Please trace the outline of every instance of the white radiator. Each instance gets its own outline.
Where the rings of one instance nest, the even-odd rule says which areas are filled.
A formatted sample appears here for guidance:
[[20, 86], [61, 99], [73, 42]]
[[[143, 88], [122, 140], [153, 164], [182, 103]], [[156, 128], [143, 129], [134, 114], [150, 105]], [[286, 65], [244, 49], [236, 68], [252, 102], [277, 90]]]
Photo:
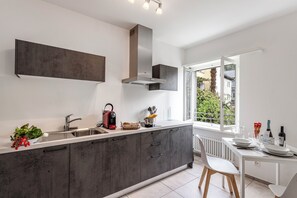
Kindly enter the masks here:
[[[208, 155], [217, 157], [222, 158], [222, 142], [221, 138], [217, 138], [202, 136], [200, 134], [200, 138], [201, 138], [205, 148], [206, 152]], [[234, 155], [230, 149], [224, 145], [225, 149], [225, 159], [230, 160], [228, 161], [234, 162]], [[194, 138], [194, 151], [196, 152], [200, 152], [199, 142], [197, 137], [195, 135]]]

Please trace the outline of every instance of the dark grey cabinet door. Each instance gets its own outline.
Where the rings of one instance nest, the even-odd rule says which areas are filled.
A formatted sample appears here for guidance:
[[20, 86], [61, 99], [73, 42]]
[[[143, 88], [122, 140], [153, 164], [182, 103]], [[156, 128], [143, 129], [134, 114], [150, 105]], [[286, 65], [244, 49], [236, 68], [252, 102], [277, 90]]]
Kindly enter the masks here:
[[112, 193], [116, 192], [140, 182], [140, 134], [135, 134], [137, 135], [132, 135], [110, 138], [109, 143], [111, 159], [110, 168], [111, 166], [111, 185], [110, 185]]
[[105, 57], [100, 56], [61, 48], [54, 47], [46, 45], [19, 40], [16, 40], [15, 59], [15, 74], [20, 75], [25, 75], [38, 76], [60, 78], [83, 80], [105, 82]]
[[162, 90], [177, 91], [178, 89], [178, 68], [159, 64], [160, 65], [157, 65], [153, 66], [152, 70], [152, 74], [153, 78], [158, 78], [165, 79], [166, 81], [165, 83], [159, 84], [161, 83], [151, 84], [149, 86], [149, 90]]
[[171, 146], [171, 169], [174, 169], [186, 164], [193, 162], [193, 135], [192, 126], [185, 126], [187, 127], [183, 127], [170, 129], [170, 136], [171, 142], [170, 140]]
[[181, 139], [182, 151], [181, 149], [182, 155], [182, 165], [186, 164], [191, 163], [194, 161], [193, 150], [193, 127], [191, 126], [185, 126], [187, 127], [182, 127], [180, 132], [181, 134]]
[[48, 147], [48, 148], [23, 151], [5, 154], [0, 155], [0, 198], [16, 198], [20, 197], [25, 198], [53, 198], [51, 197], [60, 198], [68, 197], [69, 163], [69, 152], [68, 145], [64, 145], [62, 146]]
[[110, 179], [111, 174], [110, 165], [110, 158], [111, 156], [108, 150], [108, 139], [101, 139], [97, 140], [72, 144], [70, 146], [70, 198], [81, 198], [88, 197], [92, 198], [99, 197], [97, 198], [103, 197], [110, 194]]
[[170, 149], [169, 132], [168, 130], [161, 130], [159, 131], [149, 132], [141, 134], [141, 180], [143, 181], [163, 173], [170, 170], [170, 152], [169, 154]]
[[175, 128], [170, 130], [170, 140], [171, 146], [170, 144], [171, 150], [171, 169], [174, 169], [180, 166], [182, 166], [182, 146], [183, 146], [181, 142], [181, 128]]

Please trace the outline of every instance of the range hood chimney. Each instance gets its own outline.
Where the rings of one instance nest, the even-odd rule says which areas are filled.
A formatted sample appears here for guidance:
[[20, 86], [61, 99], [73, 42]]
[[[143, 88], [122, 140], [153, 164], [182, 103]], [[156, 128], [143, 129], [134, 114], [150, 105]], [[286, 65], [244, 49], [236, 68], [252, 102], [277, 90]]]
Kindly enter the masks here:
[[122, 80], [122, 83], [137, 84], [145, 85], [159, 83], [165, 83], [167, 80], [152, 77], [152, 49], [153, 37], [153, 33], [152, 29], [150, 29], [141, 25], [137, 25], [130, 30], [130, 54], [129, 65], [130, 63], [129, 72], [129, 78]]

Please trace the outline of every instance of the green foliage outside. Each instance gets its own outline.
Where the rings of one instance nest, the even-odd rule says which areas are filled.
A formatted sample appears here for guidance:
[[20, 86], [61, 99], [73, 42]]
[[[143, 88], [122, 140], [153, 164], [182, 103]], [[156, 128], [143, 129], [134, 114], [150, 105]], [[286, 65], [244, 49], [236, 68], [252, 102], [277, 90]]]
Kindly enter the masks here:
[[[220, 97], [216, 94], [208, 90], [202, 90], [199, 88], [197, 88], [197, 112], [199, 112], [197, 116], [197, 121], [212, 123], [216, 124], [220, 124]], [[229, 104], [223, 104], [224, 108], [225, 119], [224, 120], [224, 124], [229, 125], [234, 125], [235, 123], [235, 111], [234, 107]]]

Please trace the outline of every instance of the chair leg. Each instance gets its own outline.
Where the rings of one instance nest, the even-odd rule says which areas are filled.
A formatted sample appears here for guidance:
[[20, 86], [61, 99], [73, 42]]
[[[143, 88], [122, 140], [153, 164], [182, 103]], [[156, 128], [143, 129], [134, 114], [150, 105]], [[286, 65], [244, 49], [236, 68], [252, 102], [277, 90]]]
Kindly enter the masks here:
[[229, 176], [226, 176], [226, 177], [228, 184], [229, 190], [232, 195], [233, 191], [231, 179]]
[[198, 187], [199, 188], [201, 188], [203, 182], [207, 171], [207, 168], [204, 166], [202, 174], [200, 180]]
[[235, 195], [236, 198], [240, 198], [237, 186], [236, 181], [234, 175], [233, 175], [231, 176], [230, 177], [231, 181]]
[[210, 180], [211, 176], [213, 173], [213, 171], [209, 169], [208, 168], [207, 173], [205, 187], [203, 195], [203, 198], [207, 198], [207, 196]]

